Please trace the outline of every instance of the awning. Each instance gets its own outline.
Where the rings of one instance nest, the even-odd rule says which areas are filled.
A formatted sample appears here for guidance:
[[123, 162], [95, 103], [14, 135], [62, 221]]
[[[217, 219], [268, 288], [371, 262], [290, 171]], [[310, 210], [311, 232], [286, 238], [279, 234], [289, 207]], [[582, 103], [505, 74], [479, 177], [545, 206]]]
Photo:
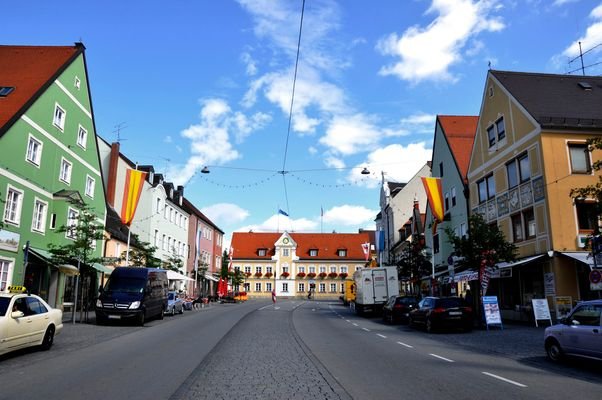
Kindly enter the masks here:
[[48, 251], [31, 247], [29, 247], [29, 251], [35, 255], [36, 256], [50, 263], [52, 258], [52, 254]]
[[101, 273], [110, 274], [113, 272], [113, 268], [109, 267], [99, 263], [95, 263], [91, 266], [99, 272]]
[[176, 272], [172, 270], [166, 270], [168, 280], [181, 280], [186, 281], [186, 280], [191, 281], [195, 280], [182, 274]]
[[480, 272], [476, 271], [466, 270], [468, 271], [463, 271], [458, 273], [453, 276], [453, 282], [459, 283], [462, 282], [467, 282], [480, 279], [479, 278], [479, 273]]
[[216, 282], [220, 281], [219, 280], [219, 279], [210, 274], [207, 273], [204, 275], [205, 279], [206, 279]]
[[75, 266], [67, 264], [63, 264], [58, 266], [59, 271], [63, 272], [66, 275], [79, 275], [79, 270]]
[[561, 252], [561, 254], [570, 257], [587, 265], [592, 269], [593, 269], [594, 265], [594, 260], [588, 252]]
[[528, 263], [533, 261], [544, 256], [542, 254], [534, 256], [528, 257], [518, 260], [514, 262], [505, 262], [497, 263], [496, 266], [501, 269], [505, 268], [509, 268]]

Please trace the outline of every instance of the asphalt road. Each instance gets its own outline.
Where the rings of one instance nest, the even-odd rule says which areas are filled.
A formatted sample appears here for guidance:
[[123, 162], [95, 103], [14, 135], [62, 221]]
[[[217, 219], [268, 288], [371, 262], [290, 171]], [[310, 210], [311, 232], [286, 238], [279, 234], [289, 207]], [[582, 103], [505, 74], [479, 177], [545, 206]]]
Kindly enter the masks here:
[[241, 304], [226, 304], [146, 323], [146, 327], [77, 325], [66, 327], [63, 335], [58, 335], [51, 351], [25, 351], [0, 358], [0, 399], [112, 399], [164, 399], [181, 400], [204, 399], [429, 399], [573, 399], [601, 399], [602, 375], [600, 370], [590, 372], [587, 368], [599, 368], [600, 364], [551, 366], [544, 358], [508, 356], [508, 352], [476, 346], [481, 332], [454, 335], [440, 334], [431, 335], [402, 326], [389, 326], [376, 319], [357, 317], [337, 302], [283, 301], [274, 305], [266, 301], [251, 301]]

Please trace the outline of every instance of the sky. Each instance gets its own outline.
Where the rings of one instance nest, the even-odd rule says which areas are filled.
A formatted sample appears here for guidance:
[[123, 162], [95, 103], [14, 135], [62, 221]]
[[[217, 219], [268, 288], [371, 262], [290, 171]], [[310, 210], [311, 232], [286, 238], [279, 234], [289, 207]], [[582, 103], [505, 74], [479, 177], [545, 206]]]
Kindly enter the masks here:
[[[602, 41], [602, 0], [305, 0], [289, 0], [107, 1], [97, 2], [31, 0], [1, 3], [0, 12], [4, 16], [0, 43], [11, 45], [69, 45], [81, 41], [86, 47], [86, 56], [97, 134], [109, 142], [120, 141], [122, 153], [140, 165], [152, 165], [170, 181], [185, 186], [185, 195], [225, 233], [227, 244], [232, 231], [356, 232], [360, 229], [374, 229], [382, 180], [406, 183], [431, 157], [436, 115], [479, 115], [487, 69], [580, 75], [579, 41], [584, 54], [583, 61], [588, 75], [601, 75]], [[210, 173], [200, 173], [206, 165]]]

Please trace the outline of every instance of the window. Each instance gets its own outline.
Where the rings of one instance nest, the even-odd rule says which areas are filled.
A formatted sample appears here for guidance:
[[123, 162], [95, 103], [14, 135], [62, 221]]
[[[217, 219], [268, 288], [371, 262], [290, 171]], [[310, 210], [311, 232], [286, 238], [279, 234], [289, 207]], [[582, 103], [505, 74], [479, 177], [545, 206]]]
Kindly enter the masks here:
[[320, 273], [326, 273], [326, 267], [324, 266], [320, 266], [319, 269]]
[[326, 291], [326, 284], [324, 283], [320, 283], [319, 286], [319, 290], [322, 294], [323, 293]]
[[344, 293], [345, 291], [345, 285], [343, 282], [341, 285], [341, 293]]
[[453, 208], [456, 204], [456, 189], [457, 188], [453, 187], [451, 189], [451, 200], [452, 206]]
[[305, 292], [305, 284], [303, 283], [299, 283], [298, 286], [298, 291], [301, 292]]
[[167, 205], [166, 205], [163, 210], [164, 210], [164, 218], [167, 219], [168, 217], [168, 209]]
[[305, 266], [299, 266], [298, 268], [298, 272], [301, 273], [305, 273]]
[[568, 144], [571, 167], [571, 172], [574, 174], [587, 174], [591, 173], [591, 168], [590, 157], [587, 145], [584, 143], [572, 143]]
[[154, 230], [154, 246], [158, 248], [159, 248], [159, 232], [158, 230]]
[[79, 90], [81, 86], [81, 80], [76, 76], [74, 80], [74, 87], [78, 89]]
[[309, 273], [315, 273], [316, 271], [315, 266], [310, 266], [309, 269]]
[[288, 292], [288, 283], [283, 283], [282, 286], [282, 291], [284, 292]]
[[4, 214], [4, 221], [18, 226], [20, 221], [20, 217], [23, 198], [23, 192], [17, 190], [9, 186], [8, 188], [5, 205]]
[[9, 95], [15, 88], [13, 87], [0, 86], [0, 97], [5, 97]]
[[504, 117], [500, 117], [495, 123], [491, 125], [487, 128], [487, 132], [489, 143], [490, 148], [494, 146], [497, 142], [501, 142], [505, 137], [505, 126]]
[[447, 192], [445, 193], [444, 206], [444, 210], [446, 213], [449, 209], [449, 199], [450, 197], [449, 192]]
[[155, 211], [158, 215], [159, 214], [161, 209], [161, 199], [159, 198], [156, 199], [156, 204]]
[[255, 285], [255, 291], [257, 292], [261, 292], [262, 286], [261, 282], [256, 282]]
[[256, 273], [261, 274], [262, 272], [262, 267], [258, 266], [257, 268], [256, 266]]
[[169, 221], [173, 223], [174, 221], [174, 212], [173, 208], [170, 207], [169, 210]]
[[43, 202], [40, 200], [36, 199], [34, 203], [34, 207], [32, 225], [32, 230], [38, 232], [42, 233], [45, 231], [45, 227], [47, 208], [47, 203]]
[[287, 248], [283, 248], [285, 249], [282, 249], [282, 256], [285, 257], [289, 257], [290, 251], [291, 250]]
[[162, 245], [161, 247], [164, 252], [166, 249], [167, 244], [166, 240], [166, 236], [164, 233], [162, 236]]
[[8, 285], [9, 281], [9, 270], [10, 264], [8, 261], [4, 260], [0, 260], [0, 292], [4, 291]]
[[272, 266], [266, 266], [266, 273], [272, 273]]
[[115, 257], [120, 257], [121, 255], [121, 243], [116, 243], [115, 250]]
[[71, 239], [75, 239], [77, 233], [76, 230], [78, 216], [78, 212], [75, 210], [71, 208], [68, 209], [67, 218], [67, 222], [66, 227], [67, 225], [66, 237]]
[[577, 321], [580, 325], [584, 325], [594, 327], [599, 327], [602, 309], [599, 305], [592, 304], [594, 305], [583, 305], [577, 308], [573, 313], [570, 318], [572, 320]]
[[72, 168], [72, 163], [63, 158], [61, 162], [60, 173], [59, 177], [60, 181], [61, 181], [67, 184], [70, 184]]
[[52, 215], [51, 213], [50, 228], [51, 229], [55, 229], [56, 227], [56, 218], [57, 216], [54, 212]]
[[250, 275], [251, 271], [251, 266], [245, 266], [244, 269], [245, 273], [249, 273]]
[[443, 177], [444, 175], [443, 164], [441, 161], [439, 164], [439, 169], [440, 175], [438, 176]]
[[42, 142], [36, 139], [32, 136], [29, 136], [29, 140], [27, 150], [26, 156], [26, 160], [37, 166], [40, 166], [42, 150]]
[[530, 178], [530, 166], [528, 154], [524, 154], [518, 158], [520, 183], [527, 182]]
[[318, 253], [318, 250], [316, 249], [310, 249], [309, 252], [309, 256], [312, 257], [317, 257]]
[[345, 249], [339, 249], [337, 252], [338, 256], [341, 257], [346, 257], [347, 255], [347, 250]]
[[337, 266], [330, 266], [330, 273], [335, 273], [337, 272], [336, 267]]
[[512, 161], [506, 165], [506, 169], [508, 182], [508, 188], [512, 188], [518, 186], [518, 178], [517, 165], [514, 159], [513, 161]]
[[258, 256], [262, 257], [265, 256], [266, 256], [266, 249], [258, 249]]
[[495, 130], [494, 125], [492, 125], [487, 128], [487, 132], [489, 141], [489, 147], [491, 147], [495, 145], [496, 141]]
[[271, 292], [272, 290], [272, 284], [271, 282], [267, 282], [266, 285], [266, 291]]
[[336, 283], [331, 283], [330, 286], [330, 291], [331, 293], [335, 293], [336, 291]]
[[55, 107], [54, 113], [53, 124], [62, 131], [64, 131], [66, 113], [65, 111], [60, 105], [56, 104]]
[[512, 227], [513, 237], [513, 241], [515, 242], [519, 242], [523, 240], [524, 239], [523, 234], [523, 229], [521, 216], [520, 214], [516, 214], [511, 217]]
[[78, 130], [77, 143], [81, 148], [86, 149], [87, 143], [87, 130], [85, 129], [80, 125]]
[[93, 198], [94, 197], [95, 181], [92, 177], [88, 176], [86, 178], [86, 183], [85, 192], [86, 196]]
[[528, 239], [534, 238], [536, 235], [536, 226], [534, 213], [532, 209], [531, 209], [523, 211], [523, 215], [525, 226], [525, 237]]
[[433, 237], [433, 251], [435, 254], [439, 253], [440, 249], [439, 239], [439, 235], [438, 234], [434, 234]]
[[477, 182], [479, 199], [479, 203], [482, 203], [494, 197], [495, 197], [495, 182], [492, 173], [490, 175], [478, 181]]
[[341, 266], [341, 273], [347, 273], [348, 271], [348, 270], [347, 266]]
[[579, 230], [594, 230], [597, 225], [596, 203], [592, 201], [580, 201], [576, 200], [575, 203], [577, 213], [578, 225]]
[[285, 265], [282, 267], [283, 273], [289, 273], [289, 269], [288, 265]]
[[467, 231], [467, 224], [465, 223], [461, 223], [460, 226], [460, 237], [462, 238], [466, 237], [468, 232]]

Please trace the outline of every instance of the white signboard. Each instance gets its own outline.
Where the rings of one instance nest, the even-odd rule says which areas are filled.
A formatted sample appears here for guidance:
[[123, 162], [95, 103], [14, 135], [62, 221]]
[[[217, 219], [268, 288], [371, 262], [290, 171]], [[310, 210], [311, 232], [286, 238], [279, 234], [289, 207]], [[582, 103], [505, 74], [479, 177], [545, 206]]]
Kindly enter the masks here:
[[488, 329], [490, 324], [502, 325], [501, 315], [500, 313], [497, 296], [482, 296], [483, 306], [487, 328]]
[[535, 320], [536, 328], [538, 325], [538, 320], [549, 320], [551, 325], [552, 323], [551, 316], [547, 300], [545, 299], [532, 299], [532, 302]]

